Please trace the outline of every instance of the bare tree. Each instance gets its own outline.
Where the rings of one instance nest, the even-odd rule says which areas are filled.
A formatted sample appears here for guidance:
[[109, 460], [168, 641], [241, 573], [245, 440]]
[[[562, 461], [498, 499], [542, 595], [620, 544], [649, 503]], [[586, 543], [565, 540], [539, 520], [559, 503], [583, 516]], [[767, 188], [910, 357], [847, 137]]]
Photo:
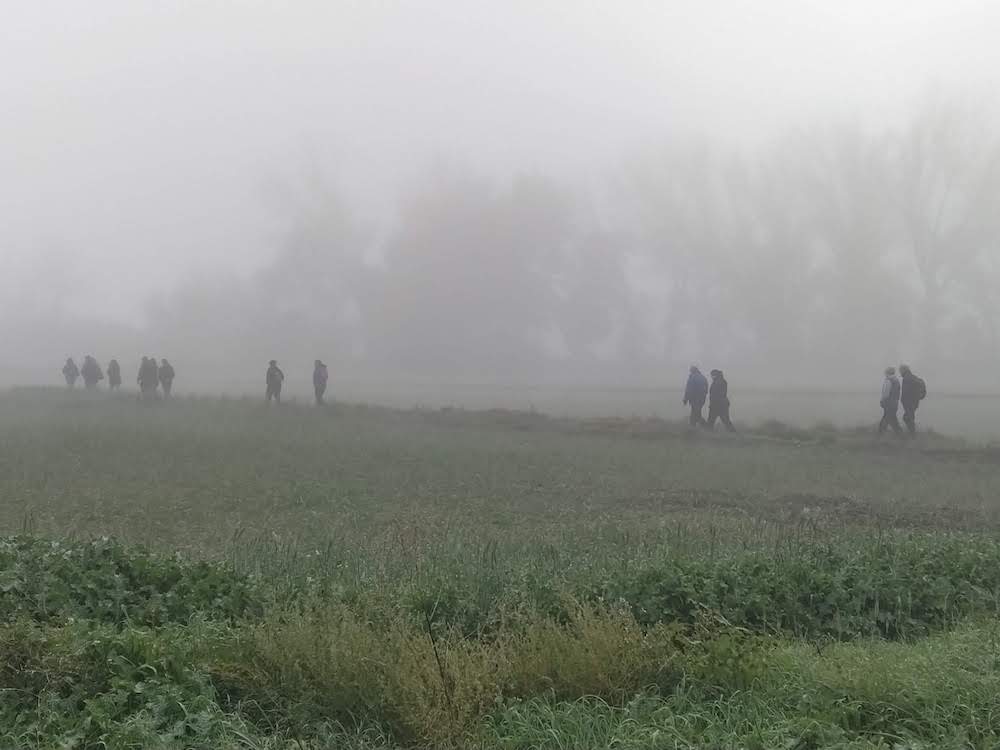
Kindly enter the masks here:
[[907, 128], [896, 137], [897, 186], [904, 247], [919, 282], [919, 301], [916, 308], [924, 358], [936, 363], [943, 353], [941, 336], [965, 309], [973, 308], [994, 341], [996, 305], [989, 288], [983, 286], [983, 277], [996, 272], [996, 238], [1000, 227], [996, 208], [1000, 192], [1000, 143], [986, 118], [953, 103], [937, 98], [928, 100]]

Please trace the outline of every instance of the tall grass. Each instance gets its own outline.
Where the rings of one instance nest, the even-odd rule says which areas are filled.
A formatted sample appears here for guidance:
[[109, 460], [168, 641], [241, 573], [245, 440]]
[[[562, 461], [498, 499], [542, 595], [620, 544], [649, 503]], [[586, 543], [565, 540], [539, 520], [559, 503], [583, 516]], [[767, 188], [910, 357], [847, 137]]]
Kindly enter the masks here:
[[510, 413], [408, 413], [345, 406], [334, 410], [266, 409], [242, 402], [192, 401], [141, 409], [132, 401], [32, 395], [0, 400], [0, 528], [17, 537], [0, 538], [0, 748], [366, 748], [415, 747], [548, 748], [990, 748], [998, 746], [1000, 555], [993, 453], [951, 441], [879, 445], [866, 436], [765, 425], [748, 437], [709, 437], [659, 422], [627, 420], [577, 422]]

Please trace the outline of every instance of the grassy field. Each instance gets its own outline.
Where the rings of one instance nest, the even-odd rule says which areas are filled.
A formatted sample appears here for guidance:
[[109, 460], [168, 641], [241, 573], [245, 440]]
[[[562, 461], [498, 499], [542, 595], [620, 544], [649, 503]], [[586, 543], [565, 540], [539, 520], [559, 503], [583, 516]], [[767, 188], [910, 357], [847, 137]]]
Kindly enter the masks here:
[[356, 406], [268, 408], [255, 400], [184, 399], [144, 407], [128, 396], [22, 389], [0, 398], [0, 748], [605, 748], [993, 748], [1000, 745], [1000, 484], [1000, 448], [927, 434], [916, 441], [876, 440], [867, 430], [794, 429], [776, 422], [744, 427], [737, 436], [690, 433], [683, 425], [652, 419], [557, 419], [519, 412], [403, 411]]
[[[383, 404], [406, 409], [416, 404], [429, 408], [455, 406], [478, 410], [501, 407], [517, 410], [537, 410], [547, 414], [588, 419], [610, 415], [680, 419], [686, 411], [681, 403], [686, 368], [682, 368], [680, 382], [654, 387], [521, 385], [501, 386], [482, 384], [442, 384], [341, 379], [331, 384], [332, 391], [347, 401]], [[878, 370], [873, 383], [854, 384], [833, 390], [805, 381], [797, 387], [761, 387], [743, 383], [738, 374], [730, 374], [730, 392], [734, 419], [752, 424], [773, 418], [805, 429], [823, 421], [844, 429], [877, 423], [881, 416], [879, 405], [881, 374]], [[1000, 394], [958, 383], [945, 384], [930, 376], [931, 396], [921, 404], [918, 417], [925, 426], [945, 434], [959, 435], [984, 441], [999, 438]], [[307, 402], [311, 393], [309, 380], [300, 376], [289, 384], [289, 392]], [[226, 383], [213, 383], [208, 392], [223, 392]], [[248, 392], [257, 395], [256, 383]]]

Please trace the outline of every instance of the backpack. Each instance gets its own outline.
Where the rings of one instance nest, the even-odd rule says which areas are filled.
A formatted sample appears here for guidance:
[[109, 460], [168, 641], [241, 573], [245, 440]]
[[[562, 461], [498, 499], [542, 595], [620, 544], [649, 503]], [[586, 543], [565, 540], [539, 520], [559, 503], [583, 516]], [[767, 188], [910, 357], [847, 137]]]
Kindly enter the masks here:
[[915, 381], [916, 394], [919, 402], [927, 397], [927, 390], [925, 382], [921, 377], [913, 376]]

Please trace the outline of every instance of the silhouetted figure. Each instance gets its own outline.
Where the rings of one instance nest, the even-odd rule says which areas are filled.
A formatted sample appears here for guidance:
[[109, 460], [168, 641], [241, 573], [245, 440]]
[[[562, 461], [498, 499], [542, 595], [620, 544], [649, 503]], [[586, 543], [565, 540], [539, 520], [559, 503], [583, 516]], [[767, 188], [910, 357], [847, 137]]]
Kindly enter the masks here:
[[67, 387], [72, 388], [75, 386], [76, 381], [80, 375], [80, 371], [72, 358], [67, 358], [66, 362], [62, 370]]
[[143, 356], [141, 364], [138, 373], [137, 382], [140, 388], [141, 398], [147, 401], [151, 401], [155, 399], [158, 385], [158, 367], [155, 359]]
[[120, 365], [116, 359], [112, 359], [109, 363], [107, 370], [109, 389], [113, 391], [119, 388], [122, 383]]
[[894, 367], [888, 367], [885, 372], [881, 395], [880, 404], [883, 410], [883, 415], [878, 428], [879, 435], [883, 433], [890, 427], [899, 437], [903, 433], [898, 418], [898, 409], [901, 392], [901, 385]]
[[90, 355], [86, 355], [84, 362], [80, 370], [85, 386], [89, 390], [95, 389], [99, 381], [104, 379], [103, 371], [95, 359]]
[[161, 362], [158, 372], [158, 379], [162, 387], [165, 398], [170, 398], [172, 390], [172, 386], [175, 375], [174, 367], [164, 358]]
[[280, 404], [281, 391], [284, 378], [284, 374], [277, 364], [276, 360], [270, 360], [268, 369], [266, 375], [266, 399], [269, 403], [273, 399]]
[[709, 405], [708, 428], [714, 429], [716, 419], [720, 419], [729, 432], [736, 432], [730, 420], [730, 402], [728, 396], [728, 384], [721, 370], [714, 369], [710, 372], [712, 381], [709, 391]]
[[321, 360], [317, 359], [314, 364], [313, 380], [316, 404], [319, 406], [324, 404], [324, 396], [326, 391], [328, 379], [328, 373], [327, 366]]
[[901, 376], [901, 387], [900, 402], [904, 410], [903, 420], [911, 437], [916, 435], [916, 412], [920, 402], [927, 396], [926, 385], [923, 379], [915, 375], [909, 366], [904, 364], [899, 369]]
[[690, 405], [690, 426], [706, 426], [707, 423], [702, 415], [702, 411], [706, 400], [709, 389], [708, 381], [697, 366], [691, 366], [684, 393], [683, 404]]

